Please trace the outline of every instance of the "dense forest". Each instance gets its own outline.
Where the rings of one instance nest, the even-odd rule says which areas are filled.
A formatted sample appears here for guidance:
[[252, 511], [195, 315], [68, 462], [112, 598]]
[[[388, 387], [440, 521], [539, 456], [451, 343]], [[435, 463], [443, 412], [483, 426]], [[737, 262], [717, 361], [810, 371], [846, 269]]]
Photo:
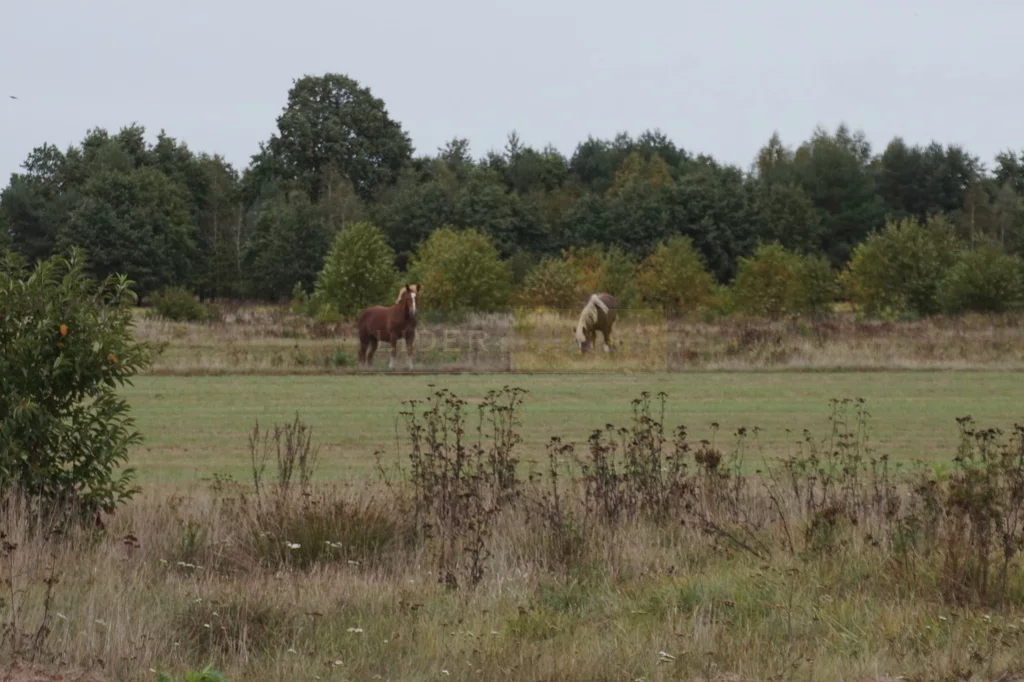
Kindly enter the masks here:
[[862, 134], [840, 125], [833, 133], [819, 128], [795, 147], [772, 135], [744, 169], [688, 152], [658, 131], [581, 141], [568, 158], [552, 147], [536, 148], [511, 133], [503, 150], [474, 159], [466, 139], [453, 139], [433, 155], [415, 155], [409, 135], [368, 88], [341, 74], [296, 79], [271, 139], [261, 143], [246, 169], [235, 169], [214, 152], [196, 151], [162, 131], [151, 145], [142, 126], [130, 125], [117, 132], [90, 129], [79, 144], [63, 150], [47, 143], [36, 147], [0, 194], [0, 244], [32, 261], [79, 245], [86, 250], [94, 274], [127, 273], [143, 296], [169, 286], [182, 286], [204, 298], [276, 300], [312, 291], [335, 237], [350, 225], [371, 223], [387, 238], [399, 272], [407, 268], [426, 238], [444, 228], [471, 228], [487, 236], [507, 265], [512, 286], [521, 283], [538, 264], [575, 249], [600, 245], [639, 263], [671, 239], [685, 236], [719, 286], [735, 281], [742, 263], [765, 244], [776, 244], [789, 253], [820, 257], [836, 273], [848, 266], [857, 246], [891, 222], [927, 223], [938, 215], [967, 249], [982, 243], [1012, 257], [1024, 252], [1024, 153], [1005, 151], [988, 164], [957, 145], [911, 146], [898, 137], [876, 152]]

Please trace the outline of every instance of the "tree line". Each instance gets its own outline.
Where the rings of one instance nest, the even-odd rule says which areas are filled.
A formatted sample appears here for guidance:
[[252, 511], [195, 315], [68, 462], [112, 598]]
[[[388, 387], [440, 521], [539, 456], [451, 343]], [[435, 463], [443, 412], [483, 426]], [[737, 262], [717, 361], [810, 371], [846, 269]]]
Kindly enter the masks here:
[[[656, 288], [675, 272], [670, 266], [659, 276], [650, 264], [690, 248], [709, 278], [708, 290], [738, 282], [744, 264], [771, 251], [815, 281], [896, 256], [877, 246], [888, 228], [892, 244], [919, 226], [926, 241], [941, 244], [948, 234], [957, 254], [986, 249], [984, 258], [1007, 257], [1000, 267], [1013, 270], [1024, 247], [1024, 152], [1003, 151], [990, 166], [958, 145], [910, 145], [896, 137], [877, 154], [862, 134], [841, 125], [833, 133], [819, 128], [794, 148], [773, 134], [745, 169], [685, 150], [657, 130], [605, 139], [587, 138], [567, 157], [551, 146], [536, 149], [510, 133], [505, 148], [474, 159], [467, 140], [456, 137], [432, 155], [415, 154], [408, 134], [370, 89], [340, 73], [296, 79], [273, 133], [241, 171], [218, 155], [195, 151], [162, 131], [151, 145], [142, 126], [130, 125], [115, 133], [95, 128], [66, 151], [47, 143], [34, 149], [0, 194], [0, 244], [32, 262], [81, 246], [96, 278], [124, 272], [144, 297], [175, 285], [209, 298], [283, 299], [315, 295], [332, 251], [348, 248], [338, 237], [353, 226], [372, 226], [388, 249], [366, 236], [399, 274], [416, 268], [417, 254], [430, 249], [444, 256], [445, 244], [428, 244], [468, 231], [484, 239], [504, 264], [508, 286], [528, 296], [542, 288], [537, 282], [567, 276], [553, 264], [589, 256], [634, 267], [627, 289]], [[849, 275], [844, 290], [872, 296], [881, 308], [909, 298], [907, 292], [885, 295]], [[922, 313], [941, 308], [935, 282]], [[962, 257], [931, 258], [947, 270]], [[1003, 300], [1017, 293], [994, 293]]]

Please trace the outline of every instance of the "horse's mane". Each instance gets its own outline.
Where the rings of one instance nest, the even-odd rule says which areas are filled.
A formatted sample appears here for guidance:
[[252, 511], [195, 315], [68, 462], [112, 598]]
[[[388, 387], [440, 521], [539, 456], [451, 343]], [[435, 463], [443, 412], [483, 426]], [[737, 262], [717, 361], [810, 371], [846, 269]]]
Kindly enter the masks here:
[[396, 304], [400, 302], [403, 295], [407, 289], [412, 293], [418, 293], [418, 284], [411, 284], [413, 285], [402, 286], [399, 291], [396, 300]]
[[585, 340], [584, 330], [588, 327], [596, 323], [599, 309], [608, 314], [608, 307], [600, 298], [597, 294], [592, 294], [583, 309], [577, 323], [575, 334], [576, 338], [581, 342]]

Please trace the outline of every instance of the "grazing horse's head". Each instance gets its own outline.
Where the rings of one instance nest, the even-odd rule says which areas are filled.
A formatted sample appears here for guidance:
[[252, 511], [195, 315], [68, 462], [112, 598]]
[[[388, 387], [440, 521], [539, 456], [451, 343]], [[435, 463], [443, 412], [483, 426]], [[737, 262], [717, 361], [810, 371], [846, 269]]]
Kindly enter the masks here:
[[400, 291], [396, 304], [400, 304], [404, 305], [409, 316], [414, 320], [417, 315], [417, 301], [420, 288], [418, 284], [406, 284]]
[[590, 342], [586, 335], [578, 328], [574, 328], [574, 340], [581, 353], [587, 353], [590, 347]]

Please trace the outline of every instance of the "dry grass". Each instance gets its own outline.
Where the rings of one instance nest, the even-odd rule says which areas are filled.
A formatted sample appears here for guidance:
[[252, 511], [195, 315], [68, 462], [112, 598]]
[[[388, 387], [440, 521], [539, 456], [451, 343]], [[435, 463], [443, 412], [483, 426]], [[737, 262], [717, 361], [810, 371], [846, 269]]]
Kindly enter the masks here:
[[[618, 352], [611, 356], [597, 351], [581, 358], [572, 341], [577, 311], [518, 311], [510, 313], [471, 316], [457, 323], [421, 321], [416, 347], [417, 368], [426, 371], [623, 371], [627, 372], [770, 369], [1024, 369], [1024, 318], [1017, 316], [973, 316], [900, 322], [859, 320], [845, 312], [822, 320], [796, 319], [777, 321], [726, 319], [710, 322], [667, 320], [650, 311], [627, 311], [617, 323]], [[353, 372], [359, 345], [351, 323], [324, 325], [286, 312], [285, 308], [241, 306], [223, 314], [220, 321], [208, 323], [175, 323], [138, 315], [137, 337], [157, 344], [161, 351], [151, 372], [159, 374], [251, 374]], [[388, 348], [378, 351], [377, 369], [386, 368]], [[404, 347], [399, 345], [399, 362], [404, 368]]]
[[[988, 680], [1021, 666], [1023, 612], [1018, 606], [978, 610], [946, 606], [928, 581], [913, 591], [896, 584], [878, 554], [859, 541], [836, 557], [807, 562], [780, 555], [765, 561], [719, 544], [698, 532], [639, 523], [622, 525], [612, 537], [587, 539], [592, 558], [566, 574], [553, 573], [533, 525], [520, 511], [501, 518], [489, 573], [474, 591], [452, 594], [438, 584], [427, 552], [418, 546], [397, 550], [387, 559], [354, 551], [307, 569], [287, 564], [261, 565], [244, 530], [234, 525], [233, 498], [198, 490], [183, 498], [147, 497], [119, 513], [102, 538], [79, 535], [58, 545], [29, 538], [23, 517], [4, 521], [19, 546], [11, 565], [17, 577], [19, 624], [32, 629], [43, 620], [40, 589], [51, 555], [61, 578], [49, 620], [53, 628], [43, 650], [73, 665], [89, 668], [96, 680], [152, 680], [152, 669], [197, 669], [211, 662], [233, 680], [329, 679], [503, 679], [513, 680], [712, 679], [721, 672], [749, 679], [865, 680], [877, 675], [917, 675], [919, 679], [955, 679], [966, 670]], [[344, 499], [359, 493], [331, 491]]]
[[[406, 450], [429, 464], [430, 477], [305, 487], [300, 470], [288, 484], [261, 482], [259, 489], [221, 481], [171, 497], [152, 490], [111, 517], [103, 531], [79, 528], [55, 534], [43, 515], [9, 499], [0, 523], [4, 535], [3, 652], [32, 664], [85, 669], [98, 680], [150, 680], [158, 667], [179, 672], [212, 664], [233, 680], [332, 679], [681, 680], [996, 680], [1024, 669], [1024, 585], [1019, 557], [1011, 556], [1006, 584], [981, 588], [971, 557], [977, 543], [958, 520], [957, 475], [918, 489], [919, 478], [891, 479], [882, 459], [867, 449], [866, 426], [857, 412], [837, 412], [833, 427], [788, 464], [773, 463], [774, 477], [740, 475], [742, 459], [758, 457], [753, 441], [726, 453], [705, 442], [663, 440], [664, 426], [640, 406], [624, 432], [614, 430], [571, 453], [553, 442], [551, 467], [517, 483], [513, 495], [495, 493], [487, 463], [516, 451], [514, 418], [480, 450], [456, 445], [451, 403], [446, 397], [432, 416], [411, 417]], [[441, 549], [471, 549], [481, 522], [486, 526], [484, 572], [475, 587], [462, 579], [455, 590], [438, 580], [448, 572], [465, 577], [470, 555]], [[1021, 504], [1013, 490], [1020, 473], [1003, 467], [995, 485], [1001, 505]], [[449, 490], [450, 509], [427, 495], [428, 511], [416, 505], [423, 491]], [[959, 455], [977, 457], [970, 434]], [[470, 519], [449, 513], [468, 509]], [[456, 461], [467, 474], [453, 475]]]

